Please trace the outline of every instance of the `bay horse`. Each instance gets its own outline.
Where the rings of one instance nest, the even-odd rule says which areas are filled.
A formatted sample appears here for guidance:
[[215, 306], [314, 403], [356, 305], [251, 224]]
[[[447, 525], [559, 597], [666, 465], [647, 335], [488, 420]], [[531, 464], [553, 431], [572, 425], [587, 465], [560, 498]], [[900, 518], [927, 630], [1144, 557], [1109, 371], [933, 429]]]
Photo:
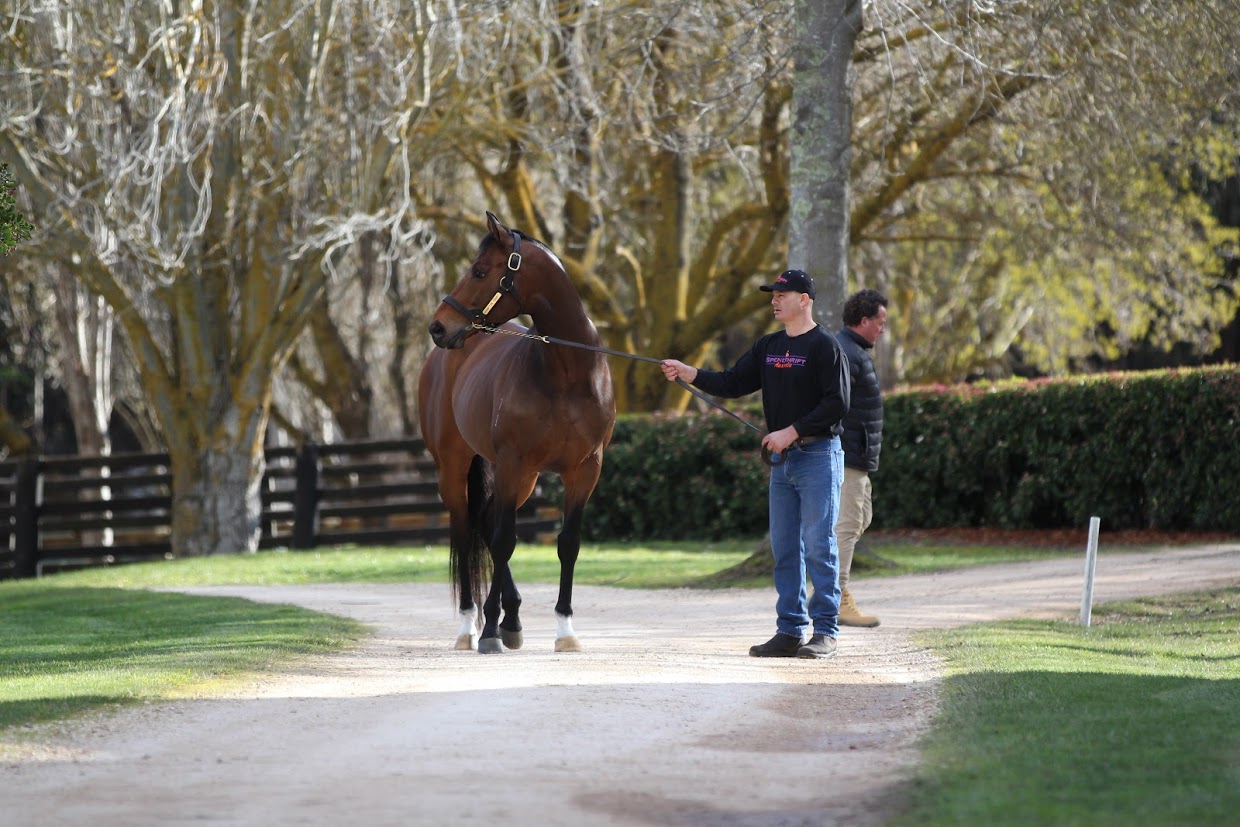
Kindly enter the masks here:
[[[521, 647], [520, 597], [509, 566], [516, 544], [516, 511], [531, 495], [541, 471], [555, 472], [562, 479], [564, 492], [562, 523], [557, 546], [560, 565], [555, 652], [580, 651], [572, 626], [572, 585], [579, 552], [583, 513], [600, 477], [604, 450], [611, 439], [616, 413], [610, 366], [601, 352], [546, 343], [537, 336], [555, 337], [593, 347], [601, 346], [600, 338], [559, 258], [545, 244], [502, 224], [489, 210], [486, 214], [488, 233], [481, 241], [475, 261], [433, 315], [428, 331], [436, 347], [425, 363], [419, 381], [420, 424], [424, 441], [437, 466], [439, 495], [449, 511], [451, 576], [459, 602], [461, 628], [454, 648], [496, 653]], [[510, 320], [527, 313], [534, 325], [528, 330]], [[478, 603], [484, 610], [480, 636], [475, 638]], [[491, 583], [484, 602], [480, 599], [489, 568]], [[501, 327], [510, 334], [475, 335]]]

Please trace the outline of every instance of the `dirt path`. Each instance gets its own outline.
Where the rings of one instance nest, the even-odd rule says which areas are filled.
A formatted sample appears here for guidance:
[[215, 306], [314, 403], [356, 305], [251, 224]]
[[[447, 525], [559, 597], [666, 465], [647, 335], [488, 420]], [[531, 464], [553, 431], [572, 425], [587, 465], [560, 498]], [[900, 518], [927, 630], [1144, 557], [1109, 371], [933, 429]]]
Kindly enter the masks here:
[[[773, 591], [636, 591], [578, 587], [575, 626], [586, 652], [554, 655], [553, 586], [523, 588], [526, 643], [522, 650], [492, 657], [448, 650], [457, 626], [446, 585], [197, 588], [196, 592], [307, 606], [372, 623], [377, 635], [355, 652], [308, 661], [291, 672], [268, 676], [225, 697], [159, 704], [64, 725], [17, 744], [0, 742], [0, 821], [9, 825], [168, 825], [200, 823], [235, 825], [703, 825], [765, 827], [800, 825], [878, 825], [898, 801], [899, 783], [916, 762], [915, 741], [928, 725], [936, 703], [938, 664], [908, 639], [911, 631], [1016, 616], [1077, 617], [1083, 568], [1079, 560], [998, 566], [952, 573], [860, 581], [863, 606], [884, 618], [877, 630], [844, 630], [837, 659], [823, 661], [753, 659], [746, 651], [773, 631]], [[1100, 555], [1095, 602], [1240, 583], [1240, 545]]]

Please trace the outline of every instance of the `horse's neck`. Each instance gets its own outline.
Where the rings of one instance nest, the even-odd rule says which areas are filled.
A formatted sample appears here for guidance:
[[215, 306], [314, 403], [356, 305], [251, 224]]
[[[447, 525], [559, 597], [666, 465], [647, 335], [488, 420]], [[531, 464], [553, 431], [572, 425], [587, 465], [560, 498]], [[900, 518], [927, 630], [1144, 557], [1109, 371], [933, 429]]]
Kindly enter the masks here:
[[596, 328], [587, 315], [578, 295], [570, 282], [559, 287], [554, 296], [545, 294], [540, 298], [539, 306], [531, 315], [534, 326], [540, 334], [583, 344], [598, 345], [600, 341]]
[[[601, 346], [601, 339], [594, 325], [587, 315], [581, 302], [571, 285], [567, 285], [557, 293], [554, 301], [544, 296], [539, 310], [530, 314], [534, 327], [538, 333], [552, 338], [590, 346]], [[587, 349], [564, 346], [554, 346], [543, 355], [551, 362], [560, 364], [569, 370], [588, 368], [604, 357]]]

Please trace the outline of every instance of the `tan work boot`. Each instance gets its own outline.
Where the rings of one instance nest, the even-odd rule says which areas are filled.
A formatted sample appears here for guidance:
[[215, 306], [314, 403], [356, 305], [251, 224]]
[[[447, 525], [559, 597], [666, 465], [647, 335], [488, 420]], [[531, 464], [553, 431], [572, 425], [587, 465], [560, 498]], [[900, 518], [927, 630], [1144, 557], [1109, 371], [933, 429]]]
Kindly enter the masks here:
[[838, 620], [839, 625], [859, 627], [875, 627], [879, 625], [881, 620], [876, 616], [863, 614], [857, 606], [849, 590], [846, 588], [842, 590]]

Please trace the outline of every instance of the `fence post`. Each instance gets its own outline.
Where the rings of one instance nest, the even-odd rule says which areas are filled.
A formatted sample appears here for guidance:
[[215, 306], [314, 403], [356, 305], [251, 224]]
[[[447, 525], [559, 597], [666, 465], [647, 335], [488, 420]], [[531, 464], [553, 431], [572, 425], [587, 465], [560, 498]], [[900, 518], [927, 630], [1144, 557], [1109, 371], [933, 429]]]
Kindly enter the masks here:
[[14, 577], [19, 578], [33, 578], [37, 572], [38, 541], [39, 481], [39, 462], [36, 456], [19, 461], [16, 475], [14, 511], [15, 524], [14, 529], [15, 540], [14, 551]]
[[1082, 600], [1079, 619], [1080, 624], [1086, 627], [1090, 627], [1091, 619], [1098, 539], [1100, 526], [1100, 518], [1093, 515], [1090, 519], [1087, 543]]
[[319, 452], [319, 446], [312, 441], [305, 441], [297, 454], [295, 469], [294, 515], [292, 545], [293, 549], [310, 549], [315, 547], [318, 522]]

